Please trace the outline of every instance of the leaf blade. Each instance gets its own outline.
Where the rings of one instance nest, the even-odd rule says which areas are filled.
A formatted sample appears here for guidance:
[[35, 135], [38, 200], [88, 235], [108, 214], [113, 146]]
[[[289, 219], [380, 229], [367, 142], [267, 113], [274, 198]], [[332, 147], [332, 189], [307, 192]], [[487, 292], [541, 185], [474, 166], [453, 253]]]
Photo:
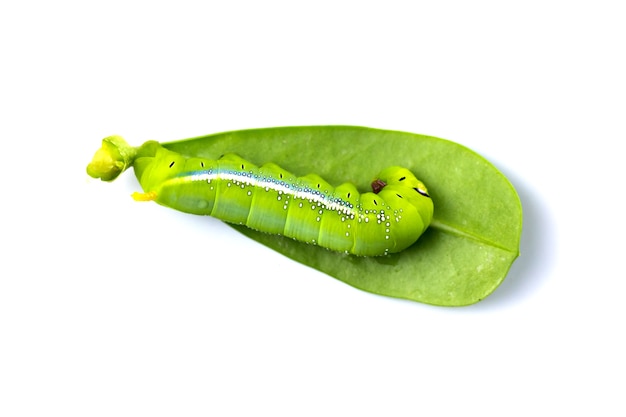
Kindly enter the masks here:
[[403, 252], [386, 257], [360, 258], [337, 253], [277, 236], [268, 235], [239, 226], [232, 227], [253, 239], [297, 261], [326, 273], [348, 284], [369, 292], [443, 306], [459, 306], [473, 304], [488, 296], [504, 279], [513, 262], [518, 257], [522, 223], [522, 210], [520, 200], [511, 183], [487, 160], [464, 146], [443, 139], [410, 133], [351, 126], [295, 126], [227, 132], [163, 144], [167, 148], [186, 155], [216, 158], [227, 152], [234, 152], [257, 164], [274, 162], [299, 176], [315, 172], [334, 185], [350, 181], [363, 191], [367, 190], [371, 179], [382, 169], [391, 165], [405, 166], [413, 171], [427, 186], [435, 205], [434, 223], [417, 243]]

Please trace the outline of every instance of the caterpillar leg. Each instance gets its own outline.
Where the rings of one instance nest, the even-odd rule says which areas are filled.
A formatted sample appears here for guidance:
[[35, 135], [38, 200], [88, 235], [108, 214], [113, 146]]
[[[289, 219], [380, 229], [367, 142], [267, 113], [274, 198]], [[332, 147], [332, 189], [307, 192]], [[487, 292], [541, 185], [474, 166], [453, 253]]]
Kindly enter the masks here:
[[151, 191], [152, 192], [143, 193], [135, 192], [131, 195], [134, 200], [137, 201], [143, 202], [152, 201], [156, 200], [157, 196], [157, 194], [156, 193]]

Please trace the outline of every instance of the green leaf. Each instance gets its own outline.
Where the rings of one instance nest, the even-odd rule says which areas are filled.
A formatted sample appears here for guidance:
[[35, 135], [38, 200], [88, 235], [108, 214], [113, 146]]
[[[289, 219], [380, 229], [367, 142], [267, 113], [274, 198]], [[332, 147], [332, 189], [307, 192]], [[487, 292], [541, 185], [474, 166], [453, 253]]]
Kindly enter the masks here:
[[348, 126], [307, 126], [258, 129], [228, 132], [162, 144], [171, 150], [190, 156], [200, 156], [214, 159], [227, 152], [233, 152], [256, 164], [273, 162], [299, 176], [315, 172], [334, 185], [352, 181], [361, 191], [369, 191], [371, 181], [380, 170], [392, 165], [406, 166], [426, 184], [435, 206], [433, 223], [415, 245], [400, 253], [383, 257], [356, 257], [297, 242], [287, 238], [260, 233], [241, 226], [233, 226], [238, 231], [290, 258], [321, 271], [357, 288], [378, 294], [444, 306], [460, 306], [472, 304], [486, 298], [503, 280], [518, 254], [522, 225], [522, 209], [518, 195], [508, 180], [489, 162], [474, 152], [458, 144], [442, 139], [409, 133]]

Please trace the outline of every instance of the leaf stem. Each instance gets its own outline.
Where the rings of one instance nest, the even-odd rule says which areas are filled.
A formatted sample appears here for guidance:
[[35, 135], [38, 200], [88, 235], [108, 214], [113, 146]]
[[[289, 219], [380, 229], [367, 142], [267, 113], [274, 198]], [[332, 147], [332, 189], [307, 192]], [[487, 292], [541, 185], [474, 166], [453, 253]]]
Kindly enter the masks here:
[[112, 181], [133, 164], [138, 149], [131, 146], [120, 136], [115, 135], [103, 138], [101, 148], [95, 153], [91, 162], [87, 167], [87, 174], [94, 178], [99, 178], [103, 181]]

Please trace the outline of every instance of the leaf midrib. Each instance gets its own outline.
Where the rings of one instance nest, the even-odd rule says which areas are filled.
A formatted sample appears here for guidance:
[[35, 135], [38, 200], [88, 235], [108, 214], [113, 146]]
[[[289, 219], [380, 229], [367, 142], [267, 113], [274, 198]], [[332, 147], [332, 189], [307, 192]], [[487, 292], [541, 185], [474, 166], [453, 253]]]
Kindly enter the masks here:
[[484, 244], [510, 253], [516, 255], [518, 254], [516, 250], [512, 250], [508, 248], [501, 244], [495, 242], [483, 237], [462, 229], [457, 226], [453, 226], [447, 223], [437, 219], [433, 219], [429, 227], [435, 229], [439, 230], [443, 232], [464, 238], [473, 240]]

